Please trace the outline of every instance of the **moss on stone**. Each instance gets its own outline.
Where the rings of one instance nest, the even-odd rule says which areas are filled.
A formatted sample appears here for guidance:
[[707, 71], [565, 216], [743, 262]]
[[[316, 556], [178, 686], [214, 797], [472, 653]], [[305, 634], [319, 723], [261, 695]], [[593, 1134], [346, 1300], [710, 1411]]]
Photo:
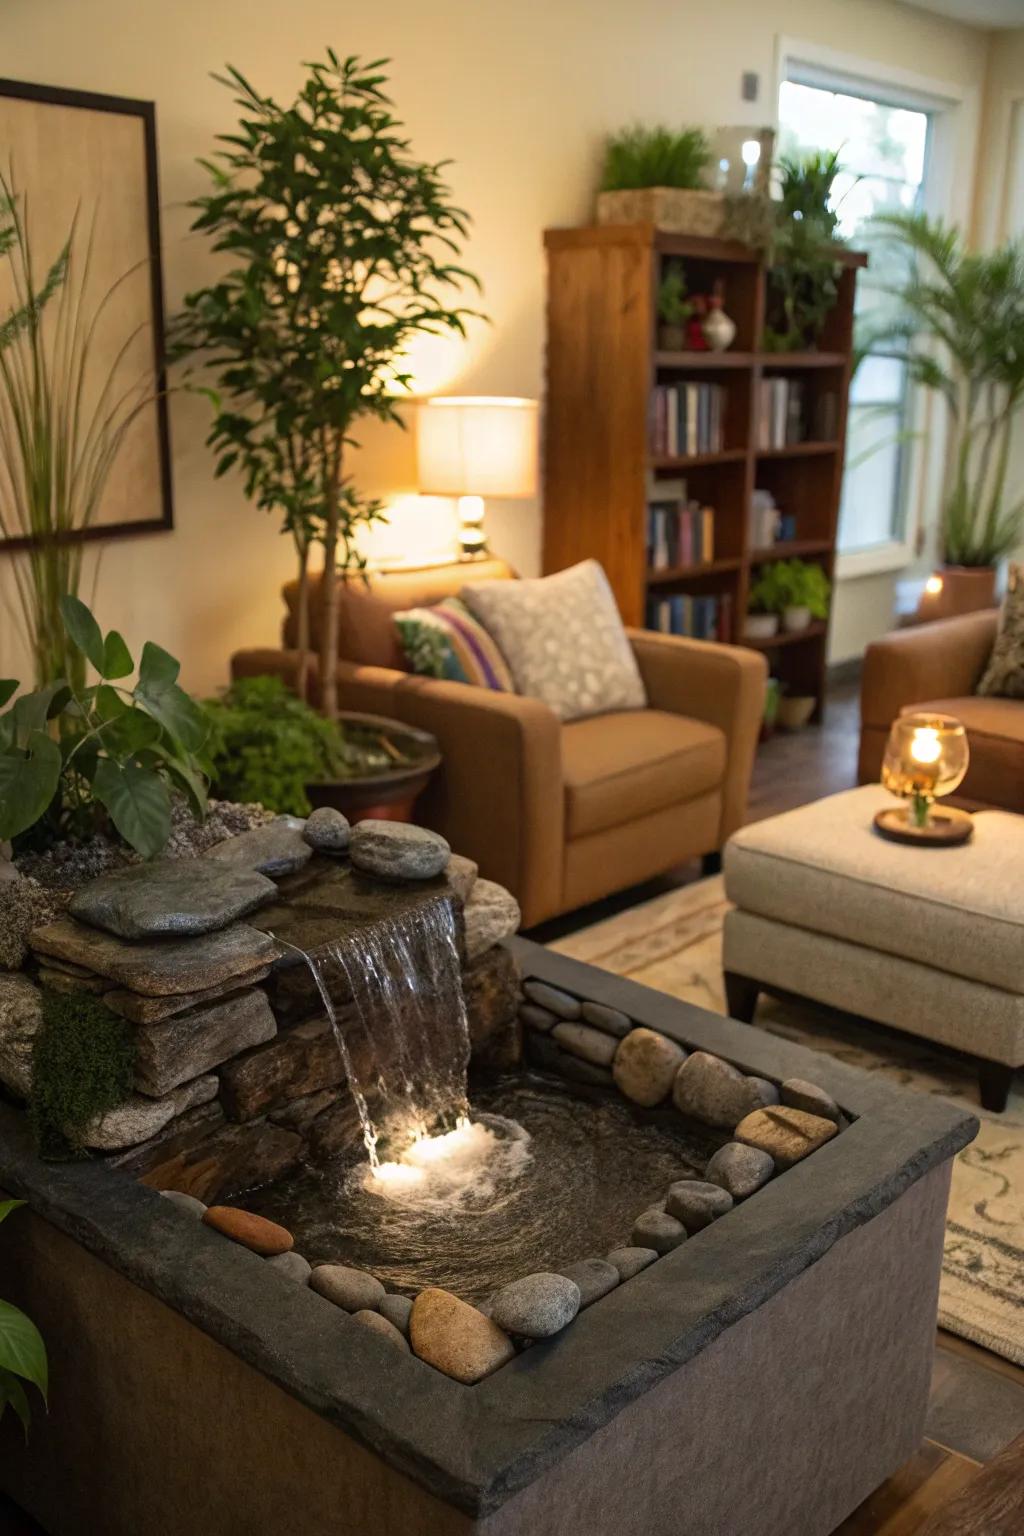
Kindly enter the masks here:
[[55, 1160], [81, 1155], [81, 1134], [91, 1120], [124, 1102], [131, 1092], [135, 1059], [135, 1035], [132, 1026], [92, 995], [81, 992], [66, 994], [47, 989], [43, 990], [42, 1023], [35, 1041], [29, 1114], [36, 1143], [41, 1156]]

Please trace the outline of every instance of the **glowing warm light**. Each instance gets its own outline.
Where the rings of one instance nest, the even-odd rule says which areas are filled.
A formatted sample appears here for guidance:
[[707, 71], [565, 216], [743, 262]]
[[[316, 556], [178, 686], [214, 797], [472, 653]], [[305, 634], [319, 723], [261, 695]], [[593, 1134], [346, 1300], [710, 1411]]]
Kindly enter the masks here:
[[424, 1178], [423, 1169], [398, 1162], [388, 1162], [373, 1167], [371, 1171], [372, 1180], [380, 1185], [396, 1191], [410, 1188], [422, 1182]]
[[744, 163], [749, 169], [758, 164], [761, 156], [761, 143], [755, 139], [750, 139], [743, 142], [741, 148], [741, 156]]
[[930, 727], [921, 727], [916, 729], [910, 743], [910, 756], [917, 763], [924, 765], [932, 765], [938, 761], [942, 752], [942, 744], [938, 730]]
[[943, 578], [937, 573], [930, 576], [925, 583], [925, 592], [931, 596], [937, 596], [943, 591]]
[[462, 1120], [454, 1131], [434, 1136], [425, 1136], [416, 1140], [405, 1156], [405, 1162], [420, 1168], [459, 1155], [474, 1141], [474, 1132], [472, 1124], [467, 1120]]
[[357, 538], [357, 548], [372, 568], [417, 567], [450, 562], [458, 557], [457, 517], [454, 503], [449, 499], [410, 494], [397, 497], [386, 506], [385, 520], [360, 529]]

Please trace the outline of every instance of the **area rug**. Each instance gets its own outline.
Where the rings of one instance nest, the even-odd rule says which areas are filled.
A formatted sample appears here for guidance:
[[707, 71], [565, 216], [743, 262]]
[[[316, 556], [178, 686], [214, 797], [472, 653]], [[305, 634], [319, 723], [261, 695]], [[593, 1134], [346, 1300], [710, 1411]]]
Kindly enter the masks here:
[[[813, 1004], [801, 1005], [762, 997], [756, 1026], [917, 1091], [943, 1095], [980, 1115], [981, 1133], [955, 1160], [949, 1208], [940, 1301], [940, 1326], [1024, 1366], [1024, 1077], [1019, 1073], [1007, 1110], [997, 1117], [981, 1110], [971, 1064], [938, 1049]], [[550, 948], [716, 1012], [725, 1013], [721, 966], [722, 924], [729, 905], [719, 876], [668, 893], [554, 943]]]

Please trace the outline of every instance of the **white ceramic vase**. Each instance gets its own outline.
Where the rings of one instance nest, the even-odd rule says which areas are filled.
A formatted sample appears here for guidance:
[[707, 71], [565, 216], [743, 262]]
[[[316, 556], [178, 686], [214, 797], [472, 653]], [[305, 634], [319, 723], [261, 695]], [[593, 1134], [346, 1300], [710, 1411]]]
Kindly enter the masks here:
[[778, 615], [774, 613], [747, 613], [744, 624], [744, 637], [751, 640], [766, 640], [771, 638], [777, 633], [779, 621]]
[[789, 633], [799, 632], [809, 627], [811, 620], [811, 614], [808, 607], [794, 605], [784, 609], [782, 616], [783, 629]]
[[736, 323], [717, 305], [711, 309], [703, 321], [702, 326], [703, 334], [712, 352], [724, 352], [732, 343], [736, 334]]

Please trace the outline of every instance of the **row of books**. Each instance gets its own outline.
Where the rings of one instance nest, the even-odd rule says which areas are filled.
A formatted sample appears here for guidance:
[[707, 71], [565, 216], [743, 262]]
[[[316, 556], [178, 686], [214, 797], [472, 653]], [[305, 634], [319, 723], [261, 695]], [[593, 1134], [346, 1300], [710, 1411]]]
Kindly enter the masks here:
[[774, 450], [808, 441], [833, 442], [838, 434], [838, 396], [834, 390], [820, 391], [811, 402], [807, 399], [804, 380], [785, 377], [772, 377], [761, 381], [758, 395], [755, 440], [758, 450]]
[[689, 382], [668, 386], [659, 386], [654, 389], [652, 402], [651, 447], [654, 455], [677, 457], [719, 452], [725, 448], [726, 389], [720, 384]]
[[707, 563], [714, 560], [714, 509], [694, 501], [667, 500], [649, 503], [648, 510], [647, 545], [647, 563], [650, 570], [658, 571]]
[[663, 633], [699, 639], [729, 641], [731, 636], [732, 602], [731, 593], [712, 596], [692, 596], [680, 594], [648, 598], [646, 620], [648, 628]]

